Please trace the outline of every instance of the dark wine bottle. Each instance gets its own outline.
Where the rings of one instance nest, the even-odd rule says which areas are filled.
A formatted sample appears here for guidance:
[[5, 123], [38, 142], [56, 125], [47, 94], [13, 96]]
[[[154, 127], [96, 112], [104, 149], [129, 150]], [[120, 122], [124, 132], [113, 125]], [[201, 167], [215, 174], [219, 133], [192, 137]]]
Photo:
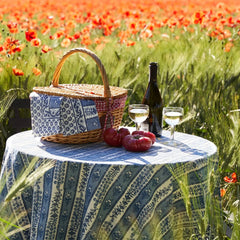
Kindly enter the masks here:
[[146, 121], [142, 123], [141, 129], [145, 131], [149, 131], [155, 134], [156, 137], [160, 137], [162, 134], [162, 119], [163, 101], [158, 87], [157, 80], [158, 64], [154, 62], [151, 62], [149, 66], [149, 82], [142, 101], [143, 104], [147, 104], [149, 107], [149, 116]]

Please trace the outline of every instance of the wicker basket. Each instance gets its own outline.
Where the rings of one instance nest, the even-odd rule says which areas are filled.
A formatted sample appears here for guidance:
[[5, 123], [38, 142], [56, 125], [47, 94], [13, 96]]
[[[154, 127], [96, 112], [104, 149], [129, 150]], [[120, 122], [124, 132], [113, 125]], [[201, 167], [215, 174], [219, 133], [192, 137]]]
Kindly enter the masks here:
[[[42, 94], [61, 96], [72, 98], [83, 99], [90, 99], [95, 102], [98, 114], [101, 124], [101, 129], [94, 130], [73, 135], [66, 136], [62, 134], [58, 134], [49, 136], [42, 137], [43, 140], [60, 143], [64, 143], [77, 144], [95, 142], [102, 140], [102, 132], [109, 124], [115, 128], [119, 127], [121, 123], [126, 100], [127, 96], [127, 90], [119, 87], [109, 86], [109, 83], [105, 69], [99, 58], [91, 51], [87, 49], [83, 48], [77, 48], [71, 50], [64, 55], [58, 64], [55, 71], [53, 76], [52, 85], [48, 87], [37, 87], [33, 88], [33, 91]], [[59, 78], [62, 67], [67, 58], [71, 55], [78, 52], [84, 53], [90, 56], [96, 63], [101, 73], [103, 85], [87, 84], [59, 84]]]

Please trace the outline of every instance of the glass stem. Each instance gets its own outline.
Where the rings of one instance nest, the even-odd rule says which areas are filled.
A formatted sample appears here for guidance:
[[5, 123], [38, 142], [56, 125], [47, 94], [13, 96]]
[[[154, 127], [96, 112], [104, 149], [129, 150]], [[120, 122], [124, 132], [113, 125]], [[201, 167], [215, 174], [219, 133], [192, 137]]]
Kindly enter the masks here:
[[140, 129], [141, 124], [138, 122], [136, 122], [136, 130], [139, 131]]
[[174, 135], [175, 127], [173, 124], [171, 127], [171, 134], [170, 138], [173, 142], [174, 139]]

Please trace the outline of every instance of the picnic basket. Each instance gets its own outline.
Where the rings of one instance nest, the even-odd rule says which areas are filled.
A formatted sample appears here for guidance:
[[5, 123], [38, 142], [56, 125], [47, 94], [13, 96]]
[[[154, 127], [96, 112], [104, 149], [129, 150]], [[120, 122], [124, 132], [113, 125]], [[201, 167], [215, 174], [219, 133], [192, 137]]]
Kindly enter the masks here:
[[[105, 129], [110, 126], [115, 128], [119, 127], [121, 123], [127, 96], [127, 91], [126, 89], [114, 86], [109, 86], [108, 78], [104, 67], [100, 59], [96, 55], [96, 54], [89, 50], [84, 48], [76, 48], [71, 50], [64, 54], [57, 66], [54, 73], [52, 82], [51, 86], [45, 87], [34, 87], [33, 92], [50, 95], [51, 96], [61, 96], [69, 98], [86, 99], [90, 99], [94, 101], [96, 105], [97, 113], [101, 124], [101, 128], [89, 131], [67, 136], [60, 133], [58, 134], [47, 136], [43, 136], [42, 139], [48, 141], [60, 143], [78, 144], [102, 141], [102, 134]], [[67, 58], [74, 53], [82, 53], [86, 54], [92, 58], [96, 63], [101, 74], [103, 85], [89, 84], [59, 84], [59, 79], [62, 67]]]

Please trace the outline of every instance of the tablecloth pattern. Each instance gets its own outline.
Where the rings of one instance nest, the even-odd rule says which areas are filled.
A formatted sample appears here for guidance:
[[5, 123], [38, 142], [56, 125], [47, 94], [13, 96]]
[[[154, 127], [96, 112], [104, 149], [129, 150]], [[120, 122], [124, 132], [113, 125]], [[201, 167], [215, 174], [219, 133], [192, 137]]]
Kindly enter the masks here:
[[[38, 156], [40, 162], [47, 159], [57, 160], [55, 167], [50, 170], [30, 188], [12, 202], [10, 206], [14, 213], [24, 213], [17, 221], [20, 226], [31, 225], [29, 229], [15, 235], [10, 239], [38, 239], [59, 240], [63, 239], [106, 240], [164, 239], [169, 240], [174, 239], [188, 239], [194, 230], [198, 215], [204, 215], [206, 197], [209, 193], [207, 177], [210, 165], [217, 167], [217, 150], [215, 145], [209, 141], [198, 137], [176, 132], [175, 138], [182, 144], [176, 148], [165, 145], [165, 141], [169, 136], [168, 132], [164, 130], [163, 135], [148, 152], [142, 153], [127, 152], [122, 148], [112, 148], [103, 143], [98, 143], [79, 145], [64, 145], [55, 143], [45, 142], [33, 137], [30, 130], [10, 137], [7, 142], [1, 174], [2, 179], [7, 173], [6, 185], [0, 196], [1, 202], [12, 185], [20, 171], [26, 167], [34, 156]], [[185, 178], [187, 175], [190, 198], [197, 202], [197, 207], [192, 209], [193, 217], [190, 223], [186, 210], [181, 190], [175, 178]]]

